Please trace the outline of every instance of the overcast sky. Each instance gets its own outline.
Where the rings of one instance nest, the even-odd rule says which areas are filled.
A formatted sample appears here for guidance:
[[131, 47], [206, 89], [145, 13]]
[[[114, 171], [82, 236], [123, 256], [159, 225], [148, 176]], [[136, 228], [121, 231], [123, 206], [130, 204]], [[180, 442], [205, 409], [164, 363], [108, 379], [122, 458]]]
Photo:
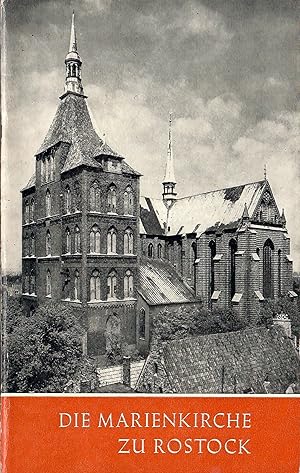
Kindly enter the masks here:
[[34, 154], [43, 140], [55, 113], [64, 84], [64, 59], [68, 49], [71, 14], [75, 9], [79, 53], [83, 61], [82, 74], [84, 88], [99, 134], [105, 133], [108, 144], [126, 157], [129, 164], [142, 173], [141, 188], [143, 194], [158, 197], [161, 193], [161, 184], [167, 152], [168, 111], [174, 112], [174, 153], [178, 195], [182, 196], [263, 179], [264, 162], [279, 208], [284, 207], [291, 239], [295, 270], [300, 270], [300, 239], [299, 222], [300, 182], [299, 137], [300, 113], [296, 111], [296, 41], [299, 31], [299, 0], [203, 0], [199, 1], [151, 0], [10, 0], [5, 4], [6, 28], [6, 45], [5, 106], [2, 175], [3, 213], [2, 224], [6, 230], [5, 267], [13, 271], [21, 269], [21, 200], [19, 191], [34, 172]]

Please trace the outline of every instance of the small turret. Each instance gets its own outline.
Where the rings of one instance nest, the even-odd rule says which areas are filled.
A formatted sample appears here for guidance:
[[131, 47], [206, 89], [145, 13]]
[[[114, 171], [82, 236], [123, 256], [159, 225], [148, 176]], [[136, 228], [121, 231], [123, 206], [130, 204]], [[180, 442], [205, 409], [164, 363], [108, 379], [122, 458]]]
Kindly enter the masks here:
[[248, 209], [246, 202], [245, 204], [242, 216], [242, 220], [245, 221], [249, 221], [250, 219]]
[[77, 42], [75, 26], [75, 15], [73, 10], [70, 38], [70, 42], [68, 54], [66, 56], [65, 60], [66, 70], [65, 89], [65, 93], [71, 92], [83, 95], [83, 89], [81, 81], [81, 70], [82, 62], [77, 50]]
[[163, 182], [163, 200], [167, 208], [171, 207], [176, 199], [177, 194], [175, 191], [176, 182], [175, 178], [174, 167], [173, 155], [172, 144], [172, 116], [170, 112], [169, 119], [169, 125], [168, 148], [167, 161], [166, 165], [165, 176]]
[[282, 210], [282, 213], [280, 217], [280, 222], [284, 228], [286, 225], [286, 219], [284, 211], [284, 207]]

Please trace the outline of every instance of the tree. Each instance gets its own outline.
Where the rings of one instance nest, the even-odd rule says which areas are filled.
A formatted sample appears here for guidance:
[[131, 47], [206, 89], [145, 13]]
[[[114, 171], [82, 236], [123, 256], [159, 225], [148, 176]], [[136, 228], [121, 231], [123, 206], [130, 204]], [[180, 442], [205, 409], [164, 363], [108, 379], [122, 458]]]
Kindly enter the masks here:
[[190, 306], [185, 305], [175, 309], [169, 308], [164, 309], [155, 316], [153, 322], [153, 332], [155, 337], [163, 341], [176, 339], [194, 335], [201, 335], [239, 330], [246, 327], [246, 322], [233, 310], [224, 310], [216, 309], [211, 311], [202, 307], [198, 307], [194, 305]]
[[8, 375], [7, 383], [9, 392], [62, 392], [65, 384], [76, 371], [79, 362], [82, 354], [81, 337], [83, 333], [80, 323], [70, 308], [65, 305], [52, 303], [38, 307], [34, 315], [28, 316], [19, 314], [13, 325], [11, 316], [7, 333], [8, 365]]

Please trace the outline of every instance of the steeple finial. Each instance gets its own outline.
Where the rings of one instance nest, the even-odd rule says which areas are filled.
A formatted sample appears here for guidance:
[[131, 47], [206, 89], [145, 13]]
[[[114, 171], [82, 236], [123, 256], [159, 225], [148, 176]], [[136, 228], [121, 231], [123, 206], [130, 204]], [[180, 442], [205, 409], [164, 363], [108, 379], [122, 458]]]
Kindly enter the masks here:
[[264, 180], [267, 180], [267, 166], [268, 165], [264, 164]]
[[168, 144], [167, 161], [165, 171], [165, 176], [163, 182], [163, 199], [167, 207], [171, 206], [176, 198], [175, 188], [176, 184], [174, 169], [173, 151], [172, 146], [172, 112], [169, 112], [169, 123], [168, 140]]
[[[77, 41], [75, 25], [75, 14], [73, 10], [72, 17], [70, 37], [69, 50], [65, 59], [66, 69], [65, 93], [72, 92], [78, 94], [83, 95], [83, 88], [81, 82], [81, 68], [82, 62], [77, 49]], [[64, 94], [61, 98], [62, 98], [66, 95]]]
[[70, 39], [69, 52], [77, 52], [77, 42], [75, 26], [75, 13], [73, 9], [72, 17], [71, 30]]
[[284, 208], [282, 208], [282, 213], [280, 217], [280, 222], [284, 227], [286, 224], [286, 219], [285, 215]]
[[249, 216], [248, 208], [246, 203], [245, 202], [242, 218], [242, 220], [249, 220], [250, 217]]

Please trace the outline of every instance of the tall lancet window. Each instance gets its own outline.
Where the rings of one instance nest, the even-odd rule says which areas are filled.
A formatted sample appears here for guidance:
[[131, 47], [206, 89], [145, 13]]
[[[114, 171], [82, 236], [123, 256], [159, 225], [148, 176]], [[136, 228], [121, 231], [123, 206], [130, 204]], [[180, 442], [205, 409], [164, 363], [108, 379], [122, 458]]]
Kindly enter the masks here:
[[67, 226], [65, 233], [65, 253], [71, 253], [71, 236], [69, 228]]
[[117, 196], [116, 189], [115, 185], [111, 185], [108, 190], [107, 198], [107, 202], [108, 212], [111, 212], [116, 213], [117, 207]]
[[46, 296], [51, 297], [52, 289], [51, 277], [51, 273], [49, 269], [48, 268], [46, 275]]
[[280, 248], [278, 251], [278, 296], [281, 296], [282, 294], [282, 287], [281, 289], [282, 281], [282, 253]]
[[90, 233], [90, 253], [100, 253], [101, 251], [100, 245], [101, 239], [100, 230], [98, 226], [99, 225], [94, 225]]
[[269, 238], [265, 243], [263, 249], [263, 294], [265, 298], [273, 298], [274, 293], [273, 288], [273, 258], [274, 246], [271, 240]]
[[34, 256], [35, 254], [35, 237], [34, 233], [31, 233], [30, 239], [29, 252], [29, 256]]
[[26, 199], [24, 206], [24, 221], [25, 223], [29, 223], [29, 213], [30, 215], [29, 207], [29, 203]]
[[124, 254], [133, 254], [133, 233], [131, 229], [129, 228], [125, 230], [124, 237]]
[[29, 219], [31, 222], [34, 221], [34, 214], [35, 202], [33, 197], [30, 202], [29, 215]]
[[46, 215], [47, 217], [51, 215], [51, 194], [49, 189], [47, 189], [46, 192], [45, 201], [46, 199]]
[[131, 186], [127, 186], [124, 195], [124, 214], [127, 215], [133, 215], [133, 192]]
[[236, 291], [236, 260], [237, 244], [236, 240], [232, 239], [231, 239], [229, 243], [229, 280], [230, 292], [231, 300], [234, 296]]
[[76, 300], [80, 300], [80, 284], [79, 271], [77, 270], [75, 270], [74, 281], [74, 299]]
[[113, 254], [117, 253], [117, 247], [116, 243], [117, 239], [117, 234], [115, 228], [111, 228], [108, 232], [107, 237], [107, 253], [110, 254], [114, 253]]
[[50, 180], [52, 181], [54, 178], [54, 152], [52, 152], [50, 156]]
[[47, 230], [46, 235], [46, 254], [47, 256], [51, 255], [51, 234], [49, 230]]
[[30, 286], [29, 293], [31, 294], [35, 294], [36, 292], [36, 284], [35, 271], [32, 269], [30, 273]]
[[214, 258], [216, 255], [216, 243], [213, 241], [212, 240], [209, 244], [210, 250], [210, 295], [212, 295], [215, 289], [215, 279], [214, 262]]
[[92, 184], [90, 188], [90, 210], [100, 212], [100, 189], [98, 181], [95, 180]]
[[108, 277], [107, 280], [107, 298], [110, 299], [116, 299], [117, 297], [117, 276], [115, 271], [114, 270], [110, 272]]
[[100, 300], [100, 274], [98, 270], [96, 269], [94, 270], [93, 271], [90, 280], [90, 299], [91, 301], [96, 300]]
[[129, 270], [127, 270], [124, 277], [124, 298], [129, 298], [133, 296], [133, 275], [131, 271]]
[[74, 231], [74, 252], [76, 253], [80, 253], [81, 249], [80, 232], [80, 230], [78, 226], [76, 224]]
[[69, 185], [67, 185], [65, 191], [65, 212], [68, 213], [66, 214], [71, 213], [71, 191]]

